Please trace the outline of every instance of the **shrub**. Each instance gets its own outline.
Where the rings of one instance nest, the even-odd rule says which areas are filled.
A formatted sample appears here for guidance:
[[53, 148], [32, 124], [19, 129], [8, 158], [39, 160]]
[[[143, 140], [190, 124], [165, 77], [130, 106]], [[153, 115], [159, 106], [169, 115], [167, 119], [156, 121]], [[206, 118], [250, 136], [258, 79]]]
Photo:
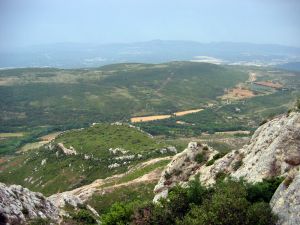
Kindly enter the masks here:
[[256, 203], [252, 205], [246, 198], [247, 194], [246, 188], [242, 182], [235, 182], [230, 180], [227, 182], [218, 182], [214, 192], [211, 198], [212, 199], [206, 198], [202, 204], [198, 205], [194, 205], [192, 208], [182, 220], [178, 220], [176, 224], [180, 225], [242, 225], [275, 225], [277, 219], [272, 213], [270, 207], [267, 203]]
[[246, 224], [251, 225], [275, 225], [278, 218], [273, 213], [272, 215], [271, 209], [268, 203], [264, 202], [257, 202], [259, 203], [255, 203], [248, 208], [247, 215], [247, 220]]
[[288, 176], [283, 180], [285, 181], [283, 181], [285, 186], [288, 187], [289, 187], [289, 185], [293, 182], [293, 178], [289, 176]]
[[[214, 187], [207, 188], [202, 186], [197, 176], [196, 179], [190, 182], [187, 188], [183, 188], [179, 186], [173, 187], [169, 192], [167, 199], [161, 199], [158, 205], [151, 202], [134, 207], [128, 205], [120, 204], [111, 209], [108, 215], [103, 215], [103, 225], [111, 224], [120, 225], [130, 224], [139, 225], [167, 225], [171, 224], [184, 225], [276, 225], [277, 217], [273, 215], [268, 202], [261, 201], [257, 201], [262, 195], [273, 191], [280, 181], [276, 179], [268, 180], [254, 185], [245, 183], [241, 181], [237, 182], [229, 179], [225, 181], [218, 181]], [[256, 191], [262, 186], [263, 186], [263, 192]], [[249, 196], [253, 197], [249, 200]], [[265, 190], [265, 185], [268, 188]]]
[[278, 178], [265, 179], [261, 182], [254, 184], [250, 185], [249, 183], [247, 186], [247, 197], [248, 201], [252, 202], [252, 203], [256, 202], [263, 201], [268, 203], [271, 199], [274, 193], [283, 180], [283, 178], [276, 177]]
[[217, 173], [215, 178], [217, 181], [221, 181], [225, 179], [227, 175], [225, 175], [227, 174], [221, 171]]
[[87, 224], [97, 224], [96, 220], [94, 218], [87, 210], [83, 209], [79, 210], [79, 211], [72, 215], [72, 219], [80, 223]]
[[182, 172], [182, 171], [178, 169], [179, 170], [177, 170], [174, 172], [175, 176], [179, 176]]
[[187, 189], [187, 196], [190, 203], [199, 205], [202, 204], [203, 200], [207, 198], [209, 198], [211, 190], [212, 189], [207, 189], [206, 187], [202, 186], [199, 177], [199, 175], [196, 175], [195, 179], [189, 182], [189, 186]]
[[226, 153], [219, 153], [221, 152], [217, 153], [217, 154], [213, 156], [213, 158], [206, 163], [206, 166], [210, 166], [210, 165], [214, 164], [214, 162], [218, 159], [222, 158]]
[[233, 170], [235, 171], [239, 169], [242, 165], [243, 164], [242, 160], [240, 160], [236, 161], [233, 165]]
[[129, 223], [131, 220], [131, 215], [133, 215], [134, 209], [138, 206], [139, 202], [134, 202], [130, 203], [126, 203], [128, 204], [122, 203], [117, 203], [113, 204], [108, 213], [104, 214], [101, 221], [102, 223], [102, 225], [117, 225], [115, 224], [122, 225], [129, 224]]
[[269, 121], [266, 119], [265, 119], [259, 123], [259, 126], [261, 126]]
[[49, 219], [42, 218], [38, 217], [40, 218], [36, 218], [29, 221], [29, 225], [47, 225], [51, 224], [51, 220]]
[[172, 176], [173, 175], [167, 172], [165, 172], [164, 176], [166, 180], [169, 180]]
[[200, 164], [201, 163], [205, 160], [205, 156], [201, 153], [198, 153], [195, 157], [195, 161]]

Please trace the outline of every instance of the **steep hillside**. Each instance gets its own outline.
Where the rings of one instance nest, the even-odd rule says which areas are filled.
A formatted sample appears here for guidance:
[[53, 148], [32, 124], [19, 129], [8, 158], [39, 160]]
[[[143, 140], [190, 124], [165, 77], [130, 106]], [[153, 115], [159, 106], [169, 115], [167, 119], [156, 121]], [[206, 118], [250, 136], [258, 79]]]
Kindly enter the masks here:
[[255, 132], [250, 141], [249, 145], [245, 145], [241, 150], [234, 150], [223, 156], [217, 153], [212, 149], [204, 145], [195, 143], [190, 143], [187, 149], [181, 153], [177, 154], [162, 173], [159, 181], [154, 190], [156, 194], [153, 201], [157, 202], [161, 198], [166, 198], [170, 189], [178, 184], [186, 186], [188, 181], [194, 179], [198, 176], [201, 183], [205, 185], [212, 185], [228, 176], [235, 180], [243, 179], [245, 181], [252, 183], [258, 183], [268, 179], [273, 179], [279, 177], [285, 178], [274, 195], [271, 204], [274, 213], [278, 214], [280, 219], [280, 224], [298, 224], [300, 217], [298, 210], [300, 202], [298, 198], [299, 194], [299, 188], [300, 148], [300, 112], [292, 112], [287, 115], [283, 115], [279, 116], [259, 127]]
[[[250, 182], [258, 182], [264, 179], [280, 176], [287, 176], [288, 172], [293, 169], [299, 167], [300, 163], [300, 112], [293, 112], [289, 115], [282, 115], [266, 123], [258, 128], [253, 135], [249, 144], [238, 150], [233, 150], [226, 154], [218, 154], [212, 149], [196, 143], [191, 143], [188, 148], [181, 153], [177, 154], [172, 161], [166, 168], [155, 190], [157, 194], [168, 189], [174, 184], [192, 179], [198, 174], [200, 175], [200, 181], [206, 185], [214, 184], [217, 178], [228, 175], [236, 179], [244, 179]], [[200, 162], [196, 160], [196, 155], [201, 155], [202, 159]], [[175, 173], [179, 169], [181, 173]], [[193, 164], [185, 162], [194, 162]], [[181, 177], [185, 177], [183, 181]], [[163, 195], [167, 195], [166, 191]], [[167, 173], [171, 176], [166, 176]], [[180, 162], [178, 165], [178, 159]], [[175, 175], [180, 174], [180, 176]]]
[[1, 174], [0, 178], [1, 182], [13, 184], [19, 184], [34, 190], [36, 190], [48, 195], [54, 193], [76, 188], [100, 178], [105, 178], [111, 175], [128, 171], [132, 166], [151, 158], [171, 155], [177, 152], [176, 148], [156, 139], [132, 126], [124, 124], [117, 123], [115, 124], [97, 124], [91, 127], [85, 129], [73, 130], [62, 133], [58, 137], [48, 144], [38, 149], [24, 153], [1, 164]]

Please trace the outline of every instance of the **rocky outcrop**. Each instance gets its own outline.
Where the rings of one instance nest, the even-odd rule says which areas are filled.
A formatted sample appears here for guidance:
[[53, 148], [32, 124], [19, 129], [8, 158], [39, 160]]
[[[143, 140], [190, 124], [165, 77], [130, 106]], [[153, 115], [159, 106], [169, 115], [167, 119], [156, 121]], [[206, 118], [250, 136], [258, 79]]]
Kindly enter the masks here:
[[28, 190], [28, 189], [18, 185], [14, 185], [8, 186], [0, 182], [0, 224], [9, 224], [13, 225], [22, 224], [27, 224], [28, 221], [39, 217], [53, 221], [54, 223], [58, 221], [59, 217], [59, 212], [58, 208], [53, 205], [51, 201], [47, 200], [41, 193], [32, 192]]
[[[226, 174], [234, 178], [238, 179], [242, 178], [249, 182], [258, 182], [266, 178], [281, 176], [286, 177], [273, 196], [270, 204], [273, 212], [279, 216], [279, 220], [278, 224], [285, 225], [296, 225], [300, 224], [300, 175], [299, 171], [300, 163], [300, 113], [294, 112], [288, 115], [282, 115], [266, 123], [257, 129], [251, 139], [250, 144], [245, 146], [239, 150], [233, 150], [218, 160], [216, 154], [211, 148], [205, 158], [211, 158], [205, 163], [195, 163], [195, 158], [197, 154], [204, 153], [202, 146], [195, 143], [190, 143], [187, 149], [181, 153], [177, 154], [162, 174], [160, 180], [154, 190], [155, 194], [154, 203], [161, 197], [166, 197], [168, 193], [168, 189], [176, 184], [185, 185], [189, 175], [189, 180], [193, 179], [198, 173], [200, 176], [200, 181], [206, 185], [212, 185], [220, 174]], [[176, 175], [177, 171], [181, 171], [182, 176]]]
[[66, 155], [77, 155], [77, 152], [71, 145], [69, 149], [64, 146], [63, 143], [58, 143], [57, 146], [61, 151], [62, 149], [62, 152]]
[[182, 184], [188, 180], [204, 162], [211, 159], [217, 152], [212, 149], [206, 145], [201, 144], [196, 142], [190, 142], [187, 148], [182, 152], [174, 156], [172, 161], [167, 165], [166, 169], [162, 172], [161, 177], [158, 183], [154, 189], [155, 196], [153, 201], [156, 202], [161, 198], [167, 196], [169, 188], [170, 188], [177, 184]]
[[251, 139], [250, 144], [245, 146], [241, 149], [232, 151], [220, 159], [216, 160], [214, 164], [209, 166], [203, 166], [197, 170], [197, 173], [201, 174], [200, 179], [203, 184], [211, 184], [215, 182], [215, 179], [218, 174], [223, 173], [227, 174], [234, 178], [243, 178], [249, 182], [258, 182], [265, 178], [268, 178], [278, 176], [286, 176], [289, 171], [300, 166], [300, 113], [292, 113], [289, 115], [284, 115], [276, 118], [266, 123], [257, 129]]
[[278, 188], [272, 198], [270, 204], [273, 212], [278, 215], [279, 219], [279, 224], [284, 225], [300, 225], [300, 175], [299, 171], [292, 171], [286, 178]]

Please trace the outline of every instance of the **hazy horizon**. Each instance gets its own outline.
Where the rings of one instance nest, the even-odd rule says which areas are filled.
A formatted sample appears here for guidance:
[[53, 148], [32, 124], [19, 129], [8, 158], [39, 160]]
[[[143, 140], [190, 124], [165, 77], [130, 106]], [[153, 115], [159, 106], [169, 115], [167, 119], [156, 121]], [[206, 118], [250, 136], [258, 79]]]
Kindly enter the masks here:
[[287, 46], [300, 47], [300, 2], [296, 0], [260, 0], [246, 1], [230, 0], [225, 2], [220, 0], [204, 1], [189, 0], [185, 1], [176, 0], [170, 1], [147, 0], [143, 1], [133, 0], [113, 0], [108, 2], [101, 0], [70, 1], [48, 0], [2, 0], [0, 4], [0, 19], [1, 45], [8, 48], [13, 47], [65, 43], [82, 43], [99, 44], [145, 42], [155, 40], [193, 41], [203, 43], [224, 42], [264, 44], [276, 44]]

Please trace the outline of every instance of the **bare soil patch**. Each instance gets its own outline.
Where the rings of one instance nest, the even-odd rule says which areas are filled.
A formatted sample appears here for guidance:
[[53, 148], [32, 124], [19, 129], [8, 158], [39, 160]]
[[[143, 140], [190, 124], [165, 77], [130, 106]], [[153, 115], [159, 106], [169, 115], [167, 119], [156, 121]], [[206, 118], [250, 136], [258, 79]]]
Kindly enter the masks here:
[[25, 135], [21, 132], [16, 132], [18, 133], [0, 133], [0, 138], [6, 138], [21, 137]]
[[150, 121], [166, 119], [171, 117], [172, 116], [181, 116], [189, 114], [198, 112], [204, 110], [202, 109], [192, 109], [194, 110], [189, 110], [176, 112], [170, 115], [157, 115], [141, 117], [132, 117], [131, 120], [132, 123], [141, 122], [146, 122]]
[[155, 115], [157, 116], [153, 116], [139, 117], [135, 117], [131, 118], [131, 122], [133, 123], [140, 122], [144, 122], [158, 120], [166, 119], [171, 117], [171, 115]]
[[175, 112], [174, 115], [177, 116], [181, 116], [194, 113], [202, 111], [204, 109], [193, 109], [195, 110], [190, 110]]
[[48, 141], [49, 142], [56, 138], [58, 135], [62, 133], [63, 132], [54, 132], [56, 133], [51, 133], [43, 136], [39, 138], [41, 139], [40, 140], [44, 141]]
[[234, 87], [236, 88], [230, 89], [228, 90], [226, 94], [221, 97], [223, 99], [231, 99], [235, 100], [249, 98], [253, 97], [256, 95], [253, 92], [253, 91], [239, 87]]
[[283, 85], [279, 83], [274, 83], [270, 81], [262, 81], [260, 82], [253, 82], [257, 85], [259, 85], [273, 88], [278, 89], [283, 87]]

